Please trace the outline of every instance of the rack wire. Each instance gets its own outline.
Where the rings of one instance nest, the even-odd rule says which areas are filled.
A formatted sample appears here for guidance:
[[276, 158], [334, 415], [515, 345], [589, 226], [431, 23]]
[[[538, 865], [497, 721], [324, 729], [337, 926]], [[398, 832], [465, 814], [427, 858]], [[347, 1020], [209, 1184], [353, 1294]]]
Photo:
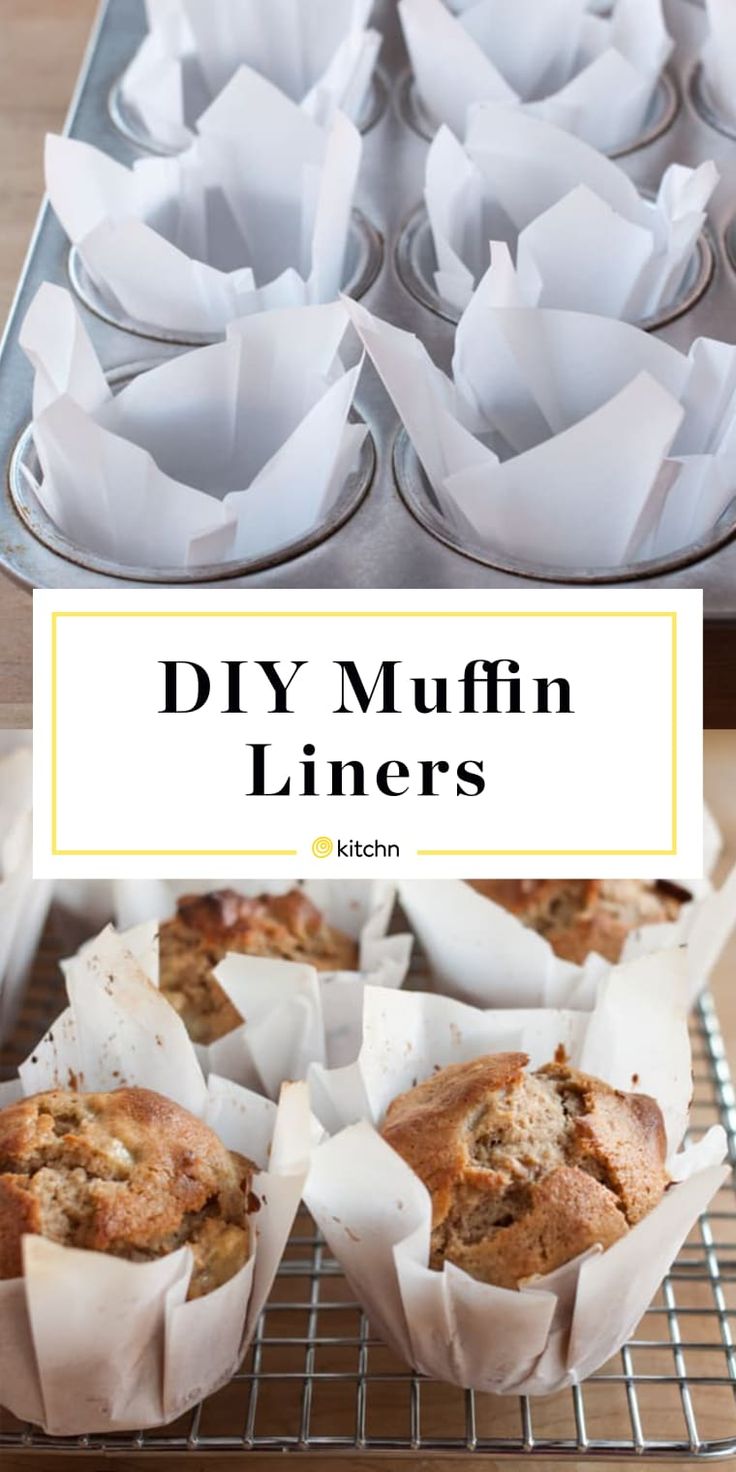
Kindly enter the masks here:
[[[619, 1354], [583, 1384], [547, 1399], [501, 1398], [461, 1391], [415, 1375], [377, 1338], [306, 1211], [301, 1212], [252, 1346], [240, 1371], [227, 1386], [171, 1426], [130, 1435], [52, 1438], [0, 1411], [0, 1452], [29, 1453], [132, 1454], [138, 1457], [193, 1453], [315, 1454], [320, 1460], [369, 1455], [571, 1459], [720, 1459], [736, 1454], [736, 1185], [732, 1176], [690, 1237], [633, 1338]], [[705, 994], [693, 1016], [694, 1095], [692, 1137], [719, 1121], [727, 1132], [732, 1162], [736, 1162], [736, 1101], [714, 1002]], [[0, 1077], [10, 1074], [60, 1008], [62, 998], [54, 960], [60, 951], [47, 941], [12, 1038], [0, 1052]]]

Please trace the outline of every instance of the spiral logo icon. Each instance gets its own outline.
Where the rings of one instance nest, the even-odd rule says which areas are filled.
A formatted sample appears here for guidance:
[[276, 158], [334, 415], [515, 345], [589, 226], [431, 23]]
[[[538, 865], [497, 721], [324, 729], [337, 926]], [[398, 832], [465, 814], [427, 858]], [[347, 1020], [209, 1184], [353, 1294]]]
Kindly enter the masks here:
[[333, 842], [328, 836], [320, 836], [315, 839], [312, 844], [312, 852], [315, 858], [320, 859], [326, 859], [330, 857], [333, 852], [334, 846]]

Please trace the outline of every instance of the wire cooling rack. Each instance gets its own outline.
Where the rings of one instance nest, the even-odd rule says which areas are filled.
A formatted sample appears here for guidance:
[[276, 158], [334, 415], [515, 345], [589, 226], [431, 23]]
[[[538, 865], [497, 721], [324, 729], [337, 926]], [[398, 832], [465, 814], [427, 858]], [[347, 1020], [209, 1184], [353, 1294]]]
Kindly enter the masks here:
[[[0, 1451], [32, 1454], [70, 1452], [143, 1456], [245, 1452], [354, 1458], [356, 1453], [391, 1456], [590, 1458], [718, 1459], [736, 1455], [736, 1188], [732, 1178], [696, 1227], [630, 1344], [583, 1385], [546, 1399], [502, 1398], [459, 1391], [412, 1374], [372, 1333], [370, 1325], [306, 1212], [299, 1216], [280, 1271], [243, 1368], [226, 1387], [170, 1427], [121, 1436], [54, 1439], [0, 1411]], [[692, 1134], [696, 1137], [718, 1120], [727, 1131], [732, 1159], [736, 1162], [736, 1101], [713, 1000], [706, 994], [693, 1017], [694, 1091]], [[52, 940], [47, 939], [13, 1037], [0, 1052], [0, 1075], [9, 1075], [62, 1005]]]

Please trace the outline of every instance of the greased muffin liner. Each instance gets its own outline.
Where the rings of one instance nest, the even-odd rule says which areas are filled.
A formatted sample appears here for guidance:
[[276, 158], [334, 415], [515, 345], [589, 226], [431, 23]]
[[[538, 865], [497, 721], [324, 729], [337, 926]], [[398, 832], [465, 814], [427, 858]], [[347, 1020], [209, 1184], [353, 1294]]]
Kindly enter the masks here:
[[155, 1089], [207, 1122], [229, 1148], [249, 1156], [257, 1166], [252, 1188], [261, 1205], [250, 1221], [253, 1239], [250, 1259], [233, 1279], [202, 1299], [186, 1302], [192, 1258], [186, 1247], [152, 1263], [133, 1263], [92, 1251], [73, 1249], [30, 1235], [23, 1240], [24, 1278], [0, 1283], [0, 1401], [18, 1417], [40, 1424], [52, 1436], [137, 1429], [170, 1421], [228, 1381], [242, 1359], [271, 1286], [299, 1204], [309, 1153], [310, 1119], [307, 1088], [299, 1083], [283, 1088], [278, 1106], [214, 1075], [206, 1083], [182, 1023], [115, 938], [108, 935], [67, 977], [69, 1006], [19, 1070], [18, 1081], [0, 1087], [0, 1106], [18, 1097], [61, 1086], [99, 1092], [129, 1085]]
[[[423, 994], [366, 992], [363, 1051], [356, 1066], [331, 1073], [312, 1069], [313, 1108], [334, 1136], [314, 1150], [304, 1198], [374, 1328], [398, 1355], [422, 1373], [462, 1387], [499, 1394], [552, 1394], [594, 1372], [629, 1339], [697, 1218], [727, 1176], [725, 1132], [717, 1125], [702, 1141], [675, 1154], [686, 1126], [691, 1087], [691, 1062], [686, 1020], [686, 968], [681, 952], [645, 958], [615, 969], [604, 983], [592, 1014], [554, 1010], [483, 1012], [442, 997]], [[528, 1052], [532, 1069], [549, 1061], [561, 1043], [575, 1066], [624, 1090], [635, 1088], [657, 1097], [665, 1118], [673, 1184], [655, 1210], [605, 1253], [594, 1249], [547, 1276], [528, 1281], [519, 1292], [481, 1284], [450, 1263], [438, 1272], [428, 1268], [432, 1202], [422, 1182], [376, 1132], [390, 1099], [445, 1065], [498, 1051]]]
[[[502, 907], [477, 892], [461, 880], [430, 881], [404, 882], [398, 887], [401, 905], [428, 961], [434, 988], [469, 1004], [484, 1007], [541, 1007], [592, 1008], [600, 982], [612, 972], [610, 962], [593, 952], [582, 966], [557, 958], [549, 942]], [[674, 922], [645, 925], [627, 937], [621, 961], [684, 946], [688, 1004], [693, 1005], [708, 980], [736, 923], [736, 867], [717, 890], [709, 878], [682, 881], [682, 887], [694, 895]], [[711, 816], [706, 813], [705, 855], [707, 875], [713, 872], [720, 847], [720, 836]]]
[[51, 881], [32, 879], [32, 757], [30, 732], [6, 734], [0, 744], [0, 1038], [10, 1030], [19, 1003], [21, 990], [38, 945], [51, 901], [53, 886]]
[[[246, 1023], [209, 1046], [195, 1046], [205, 1073], [213, 1072], [276, 1098], [282, 1080], [304, 1079], [312, 1061], [335, 1069], [356, 1060], [361, 1045], [363, 998], [367, 986], [399, 988], [407, 975], [413, 942], [410, 934], [386, 934], [395, 905], [395, 886], [382, 881], [312, 881], [302, 887], [330, 925], [350, 935], [359, 944], [359, 971], [318, 972], [308, 965], [231, 953], [216, 969], [215, 975]], [[158, 984], [157, 924], [172, 915], [179, 895], [212, 889], [212, 881], [122, 881], [115, 887], [118, 924], [136, 926], [123, 932], [122, 940], [133, 950], [151, 980]], [[292, 886], [235, 880], [218, 883], [218, 888], [231, 887], [243, 894], [284, 891]]]

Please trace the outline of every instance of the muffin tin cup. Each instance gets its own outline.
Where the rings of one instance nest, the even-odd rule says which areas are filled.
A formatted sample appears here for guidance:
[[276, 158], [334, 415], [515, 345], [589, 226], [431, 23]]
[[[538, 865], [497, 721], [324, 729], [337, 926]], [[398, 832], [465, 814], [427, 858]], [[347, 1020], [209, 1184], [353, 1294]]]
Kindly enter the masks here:
[[[97, 285], [87, 270], [80, 247], [72, 245], [68, 258], [68, 277], [75, 295], [96, 317], [126, 333], [160, 343], [191, 348], [209, 345], [222, 340], [224, 333], [205, 334], [186, 329], [178, 330], [137, 322], [125, 314], [124, 310]], [[366, 294], [378, 276], [382, 267], [384, 246], [382, 237], [360, 210], [353, 209], [347, 245], [343, 294], [358, 300]]]
[[690, 99], [699, 116], [712, 128], [731, 141], [736, 142], [736, 121], [724, 117], [710, 93], [704, 66], [699, 61], [691, 72], [688, 87]]
[[[176, 156], [181, 150], [163, 143], [150, 132], [124, 96], [124, 79], [121, 75], [114, 83], [108, 95], [108, 110], [110, 118], [117, 131], [139, 151], [161, 157]], [[387, 105], [389, 93], [387, 78], [382, 69], [377, 66], [361, 109], [354, 121], [361, 134], [365, 135], [377, 125]]]
[[[648, 116], [639, 134], [630, 141], [605, 151], [611, 159], [624, 158], [654, 143], [672, 127], [680, 107], [680, 95], [676, 79], [668, 69], [661, 73]], [[419, 92], [410, 68], [401, 74], [396, 83], [396, 104], [400, 117], [418, 136], [428, 142], [432, 142], [438, 130], [438, 125], [427, 110]]]
[[[442, 299], [435, 286], [434, 275], [437, 265], [431, 227], [426, 207], [421, 203], [410, 215], [400, 233], [395, 250], [396, 271], [407, 291], [423, 306], [448, 322], [458, 324], [462, 312]], [[714, 276], [716, 256], [710, 233], [706, 228], [701, 233], [676, 296], [656, 313], [634, 323], [644, 331], [654, 332], [666, 326], [693, 309], [705, 294]]]
[[[307, 536], [291, 541], [286, 538], [282, 546], [266, 554], [190, 568], [158, 568], [128, 566], [98, 555], [70, 540], [49, 517], [36, 496], [30, 479], [38, 480], [41, 473], [33, 438], [32, 422], [21, 434], [10, 461], [8, 483], [10, 497], [20, 519], [36, 539], [57, 555], [94, 573], [110, 578], [143, 583], [191, 586], [224, 580], [277, 567], [317, 546], [338, 531], [356, 511], [370, 490], [376, 468], [376, 448], [370, 429], [363, 444], [358, 466], [345, 483], [339, 496], [327, 515]], [[133, 379], [157, 365], [148, 362], [130, 365], [108, 375], [110, 386], [118, 392]], [[356, 410], [350, 416], [353, 423], [365, 423]]]
[[523, 580], [577, 586], [611, 585], [657, 578], [698, 563], [728, 544], [736, 535], [736, 486], [733, 500], [708, 537], [681, 549], [653, 559], [636, 561], [612, 568], [556, 567], [510, 557], [471, 540], [469, 531], [459, 523], [455, 525], [443, 514], [433, 489], [422, 467], [407, 433], [402, 427], [394, 440], [393, 463], [396, 486], [403, 502], [412, 515], [428, 533], [446, 546], [481, 565]]

